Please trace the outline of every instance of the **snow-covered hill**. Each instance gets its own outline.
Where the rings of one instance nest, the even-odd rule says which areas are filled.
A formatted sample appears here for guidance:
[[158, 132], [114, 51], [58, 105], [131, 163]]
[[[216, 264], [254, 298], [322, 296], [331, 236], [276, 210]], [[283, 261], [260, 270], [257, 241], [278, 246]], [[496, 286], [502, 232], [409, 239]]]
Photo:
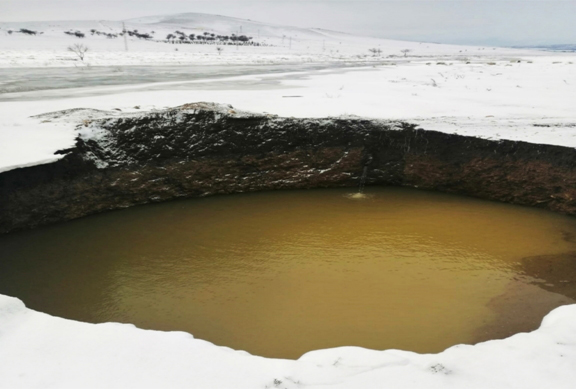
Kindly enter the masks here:
[[218, 33], [235, 34], [239, 35], [243, 34], [266, 39], [275, 38], [279, 38], [291, 36], [295, 38], [298, 37], [302, 39], [321, 39], [325, 38], [324, 34], [316, 30], [285, 26], [280, 26], [263, 23], [250, 20], [224, 16], [196, 13], [184, 13], [175, 15], [155, 16], [132, 19], [125, 21], [130, 24], [147, 25], [151, 28], [162, 29], [175, 27], [189, 30], [202, 32], [204, 31]]
[[[222, 64], [257, 63], [347, 62], [370, 63], [391, 59], [434, 57], [458, 57], [463, 59], [474, 56], [495, 57], [516, 56], [527, 52], [513, 49], [446, 45], [430, 43], [398, 41], [352, 35], [333, 31], [281, 26], [222, 16], [192, 13], [156, 16], [120, 21], [48, 21], [0, 23], [0, 67], [44, 66], [113, 65], [130, 65], [216, 63]], [[89, 47], [89, 52], [84, 63], [67, 51], [67, 47], [77, 43]], [[123, 36], [124, 25], [128, 35]]]

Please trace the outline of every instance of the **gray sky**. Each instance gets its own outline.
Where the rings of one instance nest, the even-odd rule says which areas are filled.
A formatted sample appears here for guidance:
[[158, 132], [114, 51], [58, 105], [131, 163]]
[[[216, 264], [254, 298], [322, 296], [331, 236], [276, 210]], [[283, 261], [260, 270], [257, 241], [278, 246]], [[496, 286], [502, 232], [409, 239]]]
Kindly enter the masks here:
[[161, 0], [0, 0], [0, 21], [7, 21], [101, 19], [119, 20], [144, 16], [189, 12], [202, 12], [244, 18], [264, 22], [305, 27], [318, 27], [365, 35], [396, 39], [468, 44], [515, 45], [576, 43], [576, 0], [502, 0], [498, 1], [486, 0], [372, 0], [325, 0], [321, 1], [299, 0], [231, 0], [225, 1]]

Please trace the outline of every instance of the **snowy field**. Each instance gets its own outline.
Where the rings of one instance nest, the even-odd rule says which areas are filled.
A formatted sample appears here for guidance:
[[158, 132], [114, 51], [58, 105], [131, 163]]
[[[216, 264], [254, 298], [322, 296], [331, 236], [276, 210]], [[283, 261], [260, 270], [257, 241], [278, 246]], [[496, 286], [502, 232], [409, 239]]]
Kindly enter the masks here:
[[[0, 23], [0, 68], [13, 67], [59, 67], [98, 66], [224, 64], [230, 65], [253, 64], [350, 62], [360, 64], [370, 64], [386, 58], [410, 56], [420, 58], [452, 58], [456, 56], [463, 60], [476, 56], [494, 58], [519, 55], [530, 51], [488, 47], [471, 47], [414, 42], [396, 41], [366, 37], [360, 37], [332, 31], [278, 26], [227, 17], [197, 14], [183, 14], [178, 17], [158, 17], [134, 19], [125, 23], [126, 30], [149, 34], [154, 37], [148, 40], [128, 36], [126, 44], [122, 36], [110, 39], [102, 35], [92, 34], [90, 30], [117, 34], [123, 31], [122, 23], [110, 21]], [[177, 44], [181, 39], [172, 40], [174, 44], [165, 42], [167, 36], [177, 31], [186, 34], [202, 35], [206, 33], [230, 36], [231, 34], [248, 36], [262, 46], [254, 46], [218, 44], [214, 41], [202, 41], [203, 44]], [[73, 44], [82, 44], [90, 48], [83, 62], [78, 57], [66, 49]], [[86, 37], [82, 38], [65, 34], [70, 31], [83, 33]], [[37, 33], [33, 36], [19, 32], [22, 28]], [[223, 49], [219, 53], [217, 47]]]
[[[333, 64], [319, 69], [287, 71], [291, 67], [282, 65], [283, 72], [271, 73], [275, 66], [265, 66], [259, 75], [258, 67], [252, 66], [226, 77], [219, 76], [202, 66], [188, 67], [177, 76], [178, 81], [150, 82], [150, 76], [134, 76], [121, 68], [104, 75], [99, 68], [61, 69], [59, 75], [52, 70], [53, 86], [12, 77], [10, 72], [17, 72], [22, 77], [22, 69], [5, 69], [5, 89], [25, 91], [0, 93], [0, 171], [57, 160], [55, 151], [73, 146], [77, 125], [92, 116], [77, 115], [57, 120], [30, 117], [44, 113], [75, 108], [89, 108], [109, 111], [111, 115], [157, 110], [193, 102], [203, 101], [230, 104], [236, 109], [297, 117], [336, 117], [353, 115], [371, 118], [400, 119], [419, 124], [425, 129], [495, 139], [507, 139], [576, 147], [576, 119], [573, 102], [576, 98], [576, 55], [520, 56], [512, 59], [438, 60], [409, 59], [361, 67], [341, 67]], [[90, 84], [86, 87], [58, 87], [59, 78], [66, 77], [66, 71], [77, 79], [74, 85]], [[94, 86], [107, 80], [113, 85]], [[144, 83], [138, 83], [133, 77], [146, 79]]]
[[[427, 129], [494, 139], [507, 139], [576, 147], [576, 55], [493, 48], [453, 46], [356, 37], [333, 32], [272, 26], [230, 18], [187, 15], [169, 18], [149, 18], [127, 21], [126, 28], [153, 32], [160, 38], [177, 29], [189, 32], [248, 33], [267, 46], [226, 46], [219, 55], [215, 45], [175, 44], [129, 38], [127, 53], [122, 38], [110, 39], [91, 35], [81, 39], [66, 35], [62, 31], [94, 29], [119, 32], [122, 28], [119, 22], [64, 22], [0, 23], [0, 172], [57, 160], [56, 150], [71, 147], [83, 121], [97, 116], [135, 114], [201, 101], [229, 104], [242, 110], [298, 117], [361, 117], [407, 120]], [[58, 318], [30, 310], [15, 298], [0, 295], [0, 388], [161, 388], [543, 388], [573, 388], [576, 377], [576, 306], [559, 307], [547, 316], [539, 330], [473, 346], [459, 345], [438, 354], [421, 355], [400, 350], [376, 351], [350, 347], [309, 352], [296, 361], [263, 358], [211, 344], [180, 332], [145, 331], [128, 324], [89, 324]], [[60, 119], [33, 116], [73, 108], [99, 109], [105, 113], [84, 110]], [[90, 48], [82, 62], [65, 48], [79, 41]], [[24, 28], [44, 32], [35, 36], [12, 32]], [[382, 50], [375, 57], [368, 49]]]

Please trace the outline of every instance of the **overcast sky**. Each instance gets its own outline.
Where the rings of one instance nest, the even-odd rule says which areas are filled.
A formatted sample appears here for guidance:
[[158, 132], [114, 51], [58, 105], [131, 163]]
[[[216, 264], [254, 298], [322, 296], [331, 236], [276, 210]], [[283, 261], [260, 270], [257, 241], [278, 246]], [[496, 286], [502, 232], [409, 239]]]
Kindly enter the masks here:
[[79, 20], [101, 19], [118, 20], [146, 16], [188, 12], [199, 12], [231, 16], [265, 22], [303, 27], [318, 27], [365, 35], [398, 39], [448, 43], [508, 45], [552, 44], [576, 43], [576, 0], [501, 0], [497, 1], [487, 0], [371, 0], [325, 0], [321, 1], [299, 0], [231, 0], [225, 1], [161, 0], [0, 0], [0, 21], [61, 20]]

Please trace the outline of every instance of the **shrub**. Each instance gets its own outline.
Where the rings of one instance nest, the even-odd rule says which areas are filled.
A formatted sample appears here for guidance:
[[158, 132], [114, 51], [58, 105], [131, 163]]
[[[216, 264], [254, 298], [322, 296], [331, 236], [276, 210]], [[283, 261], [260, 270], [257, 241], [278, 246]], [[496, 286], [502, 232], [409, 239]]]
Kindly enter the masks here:
[[23, 28], [19, 30], [21, 31], [19, 32], [29, 35], [36, 35], [37, 33], [37, 31], [30, 30], [28, 29]]
[[85, 53], [89, 50], [88, 47], [82, 44], [75, 44], [68, 47], [67, 50], [77, 55], [81, 61], [83, 61], [85, 56]]

